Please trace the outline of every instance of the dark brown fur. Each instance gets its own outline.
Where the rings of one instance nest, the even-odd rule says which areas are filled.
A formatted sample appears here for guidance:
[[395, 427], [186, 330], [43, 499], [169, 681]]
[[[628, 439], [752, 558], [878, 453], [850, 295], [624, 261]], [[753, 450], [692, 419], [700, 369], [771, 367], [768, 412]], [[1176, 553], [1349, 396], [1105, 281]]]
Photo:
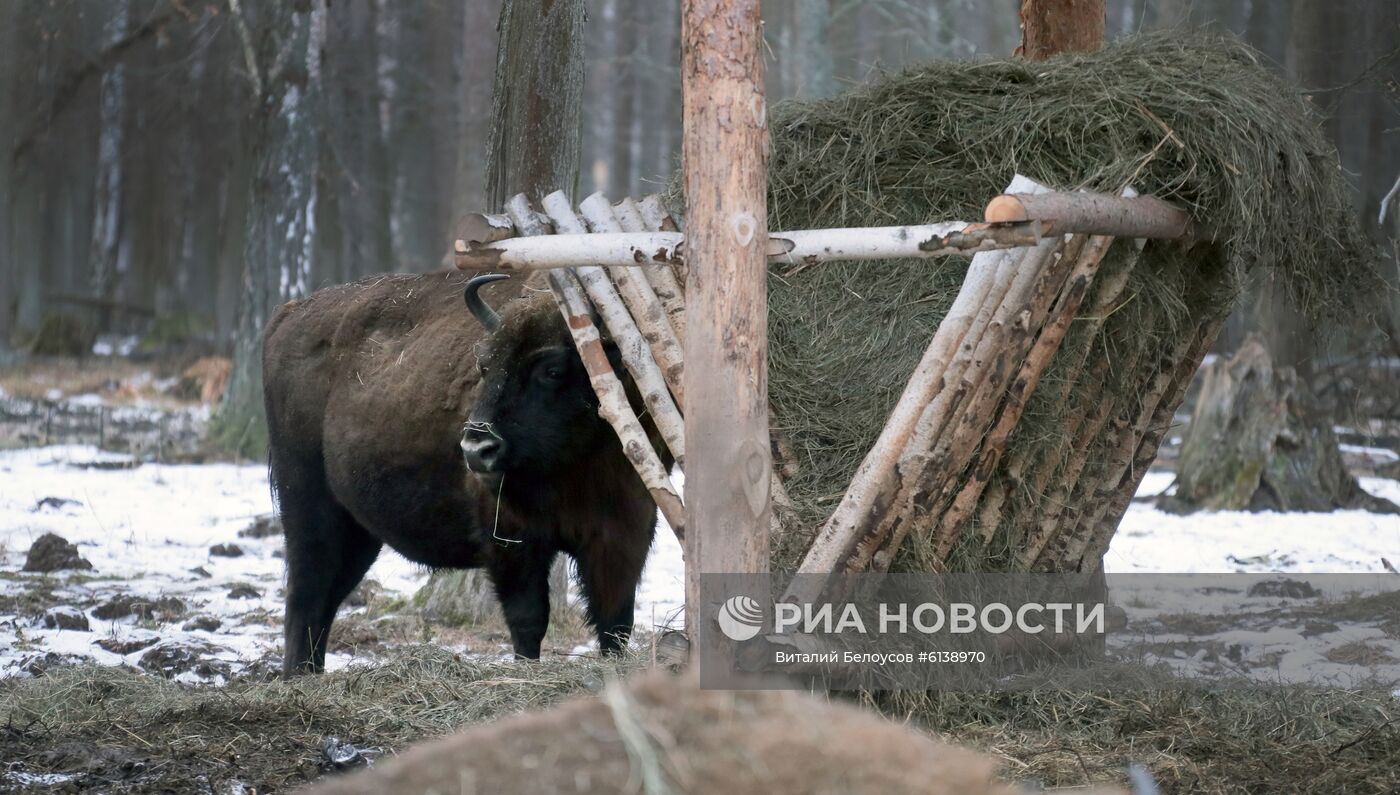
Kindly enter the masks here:
[[[548, 618], [548, 567], [558, 551], [577, 559], [581, 585], [605, 650], [614, 649], [631, 628], [633, 597], [655, 524], [655, 505], [624, 457], [618, 441], [596, 413], [596, 401], [561, 318], [547, 294], [517, 281], [482, 291], [498, 306], [525, 287], [532, 293], [502, 308], [503, 327], [492, 336], [467, 312], [461, 296], [468, 274], [386, 275], [323, 290], [282, 307], [269, 322], [264, 341], [264, 389], [269, 428], [271, 476], [286, 529], [288, 572], [285, 671], [319, 670], [324, 664], [325, 639], [339, 604], [364, 575], [385, 542], [413, 561], [436, 567], [486, 567], [496, 585], [518, 654], [536, 658]], [[479, 392], [485, 364], [495, 424], [510, 430], [521, 464], [503, 473], [478, 474], [467, 471], [459, 445]], [[541, 396], [537, 384], [519, 372], [540, 349], [565, 349], [564, 380]]]

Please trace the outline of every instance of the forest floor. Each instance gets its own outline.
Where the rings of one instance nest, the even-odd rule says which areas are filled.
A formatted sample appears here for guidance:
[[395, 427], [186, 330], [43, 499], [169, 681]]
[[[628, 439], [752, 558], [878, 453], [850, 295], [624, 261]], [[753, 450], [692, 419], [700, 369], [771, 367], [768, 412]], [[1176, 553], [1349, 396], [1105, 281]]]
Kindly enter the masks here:
[[[338, 620], [327, 665], [334, 674], [292, 683], [278, 682], [282, 588], [281, 544], [263, 464], [162, 462], [161, 444], [177, 422], [196, 430], [208, 409], [162, 393], [156, 377], [136, 368], [49, 373], [52, 382], [0, 378], [0, 405], [13, 406], [0, 452], [0, 725], [0, 789], [144, 791], [266, 792], [280, 790], [334, 769], [326, 738], [341, 737], [372, 754], [393, 752], [413, 739], [594, 689], [607, 676], [642, 665], [655, 654], [656, 629], [677, 624], [683, 592], [680, 550], [668, 528], [660, 526], [640, 591], [633, 658], [616, 663], [601, 661], [577, 618], [554, 622], [543, 662], [522, 676], [501, 627], [466, 629], [433, 623], [413, 603], [428, 572], [386, 549]], [[945, 694], [935, 711], [912, 710], [926, 726], [1000, 754], [1010, 777], [1062, 787], [1121, 780], [1128, 761], [1143, 761], [1161, 781], [1200, 791], [1258, 791], [1259, 757], [1336, 753], [1337, 782], [1352, 791], [1386, 791], [1400, 777], [1400, 740], [1394, 727], [1400, 693], [1355, 690], [1309, 695], [1284, 705], [1277, 695], [1174, 694], [1165, 690], [1121, 702], [1069, 691], [1045, 695]], [[1400, 516], [1360, 512], [1167, 515], [1146, 500], [1172, 483], [1170, 451], [1144, 482], [1105, 559], [1108, 572], [1384, 573], [1383, 559], [1400, 563]], [[1353, 663], [1400, 657], [1400, 620], [1392, 606], [1331, 621], [1318, 643], [1368, 651]], [[74, 413], [83, 407], [104, 411], [102, 434], [157, 427], [156, 448], [129, 440], [125, 452], [97, 448], [90, 425], [62, 426], [46, 418], [50, 444], [38, 438], [36, 401]], [[1400, 482], [1373, 473], [1391, 471], [1400, 454], [1388, 447], [1356, 444], [1345, 452], [1367, 491], [1400, 501]], [[68, 540], [92, 568], [41, 573], [21, 572], [32, 544], [48, 532]], [[1258, 638], [1253, 653], [1268, 660], [1275, 638]], [[1211, 732], [1232, 733], [1247, 749], [1209, 738]], [[1229, 703], [1230, 714], [1190, 714]]]

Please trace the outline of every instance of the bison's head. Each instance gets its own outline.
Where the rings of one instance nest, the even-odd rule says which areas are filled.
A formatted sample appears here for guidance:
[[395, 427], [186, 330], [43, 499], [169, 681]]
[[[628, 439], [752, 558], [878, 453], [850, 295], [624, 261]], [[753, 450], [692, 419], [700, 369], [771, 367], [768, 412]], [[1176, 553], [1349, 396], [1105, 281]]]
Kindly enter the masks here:
[[[472, 314], [490, 332], [476, 351], [481, 372], [477, 399], [460, 443], [469, 469], [478, 473], [527, 472], [545, 474], [580, 460], [609, 438], [610, 431], [598, 414], [598, 401], [562, 317], [549, 294], [539, 294], [514, 301], [501, 317], [478, 296], [481, 285], [507, 276], [496, 274], [474, 277], [465, 288], [466, 303]], [[615, 350], [610, 346], [609, 354], [616, 358]]]

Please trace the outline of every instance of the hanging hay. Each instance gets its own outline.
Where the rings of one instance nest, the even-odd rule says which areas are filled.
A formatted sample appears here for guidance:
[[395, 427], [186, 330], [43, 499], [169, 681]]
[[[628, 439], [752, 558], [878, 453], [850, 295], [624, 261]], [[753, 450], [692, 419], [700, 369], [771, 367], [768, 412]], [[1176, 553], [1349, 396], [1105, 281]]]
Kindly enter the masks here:
[[[951, 219], [980, 220], [982, 208], [1018, 172], [1057, 189], [1117, 192], [1128, 185], [1182, 206], [1215, 236], [1208, 244], [1150, 243], [1128, 277], [1127, 287], [1092, 333], [1070, 333], [1010, 440], [1005, 461], [1072, 460], [1071, 420], [1101, 406], [1113, 407], [1078, 476], [1065, 479], [1063, 500], [1112, 473], [1097, 469], [1122, 438], [1111, 433], [1119, 416], [1133, 416], [1154, 374], [1180, 354], [1180, 339], [1210, 333], [1252, 275], [1279, 279], [1299, 306], [1313, 315], [1333, 314], [1377, 285], [1371, 253], [1353, 219], [1335, 152], [1318, 131], [1316, 116], [1299, 92], [1270, 73], [1252, 50], [1234, 40], [1149, 37], [1128, 40], [1097, 53], [1033, 63], [1017, 60], [932, 65], [903, 71], [831, 99], [779, 104], [771, 115], [770, 229], [791, 229], [924, 223]], [[774, 568], [792, 569], [840, 498], [962, 282], [966, 260], [773, 266], [770, 281], [770, 390], [777, 426], [792, 441], [801, 471], [789, 482], [802, 525], [774, 540]], [[1008, 495], [985, 544], [959, 545], [960, 565], [988, 568], [1016, 567], [1014, 548], [1024, 539], [1026, 523], [1042, 520], [1048, 495], [1027, 487], [1023, 478], [1000, 486]], [[927, 569], [919, 539], [911, 537], [895, 569]], [[1115, 246], [1103, 271], [1125, 266], [1127, 244]], [[1107, 498], [1090, 490], [1086, 517]]]

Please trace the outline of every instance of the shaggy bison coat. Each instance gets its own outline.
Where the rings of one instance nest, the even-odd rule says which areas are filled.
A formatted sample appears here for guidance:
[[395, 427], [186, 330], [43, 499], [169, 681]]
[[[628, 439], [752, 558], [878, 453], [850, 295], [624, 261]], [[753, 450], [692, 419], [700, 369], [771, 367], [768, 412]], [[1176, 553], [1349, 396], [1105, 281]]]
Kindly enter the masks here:
[[270, 443], [270, 474], [285, 528], [287, 569], [284, 673], [322, 670], [327, 637], [337, 609], [387, 544], [411, 560], [432, 567], [485, 568], [496, 588], [517, 655], [537, 659], [548, 622], [550, 565], [560, 551], [575, 558], [583, 597], [605, 653], [624, 645], [632, 627], [634, 596], [655, 526], [655, 505], [597, 410], [597, 401], [561, 316], [547, 293], [526, 281], [494, 286], [492, 296], [505, 307], [499, 317], [476, 296], [463, 273], [382, 276], [326, 289], [279, 308], [265, 331], [263, 356], [264, 392]]

